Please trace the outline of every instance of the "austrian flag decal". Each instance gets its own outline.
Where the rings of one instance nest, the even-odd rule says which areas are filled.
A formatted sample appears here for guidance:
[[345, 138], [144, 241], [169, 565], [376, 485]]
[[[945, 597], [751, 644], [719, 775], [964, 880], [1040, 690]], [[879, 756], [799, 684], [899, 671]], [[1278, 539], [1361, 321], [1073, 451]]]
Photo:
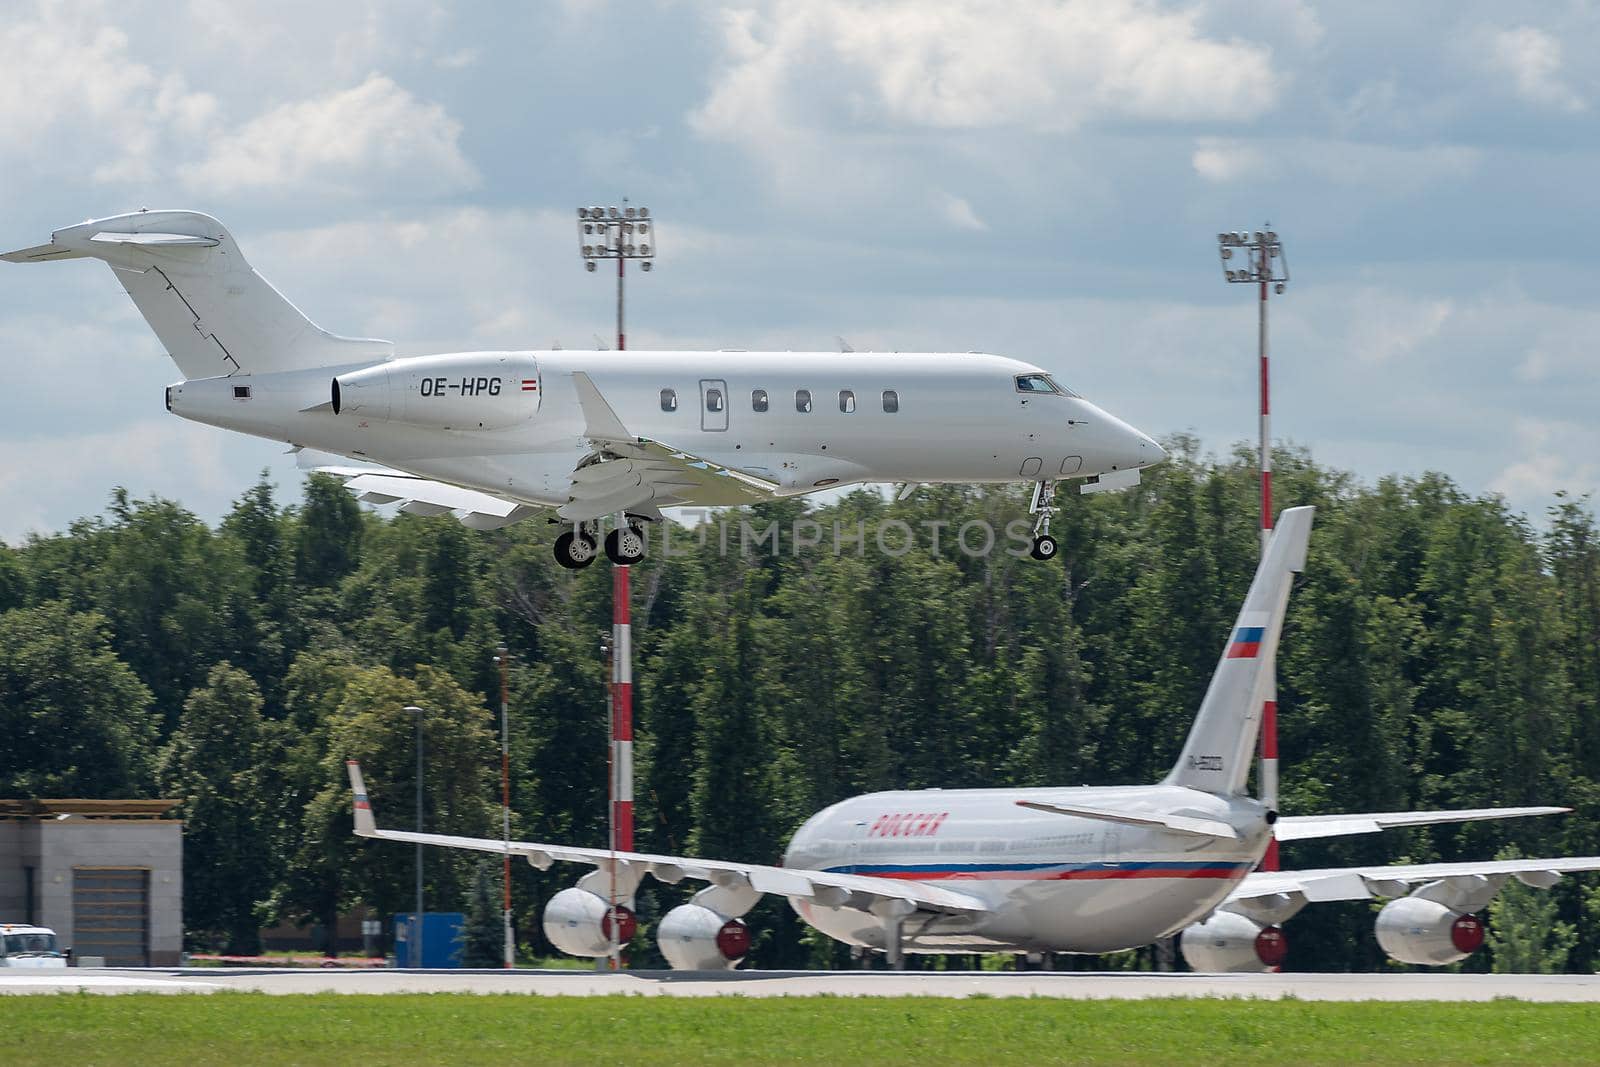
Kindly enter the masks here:
[[538, 384], [536, 379], [525, 379], [521, 381], [521, 391], [537, 391]]

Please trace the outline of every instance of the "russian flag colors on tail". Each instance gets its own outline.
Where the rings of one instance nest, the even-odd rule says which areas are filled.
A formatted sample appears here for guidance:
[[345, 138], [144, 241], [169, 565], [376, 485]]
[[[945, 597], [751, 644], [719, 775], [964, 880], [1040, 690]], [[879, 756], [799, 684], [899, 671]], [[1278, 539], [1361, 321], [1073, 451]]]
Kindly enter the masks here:
[[1236, 620], [1178, 762], [1167, 778], [1167, 783], [1219, 794], [1243, 793], [1269, 687], [1294, 572], [1304, 569], [1314, 511], [1311, 506], [1284, 510], [1252, 582], [1247, 598]]

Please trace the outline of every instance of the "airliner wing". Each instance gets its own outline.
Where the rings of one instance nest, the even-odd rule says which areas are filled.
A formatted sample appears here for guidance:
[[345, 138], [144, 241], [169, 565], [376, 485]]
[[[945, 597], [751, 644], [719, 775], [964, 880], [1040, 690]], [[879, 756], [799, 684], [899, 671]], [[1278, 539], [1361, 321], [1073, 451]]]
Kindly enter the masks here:
[[585, 421], [585, 435], [596, 449], [593, 458], [573, 472], [567, 503], [557, 510], [562, 519], [585, 521], [619, 512], [671, 506], [689, 501], [706, 506], [735, 506], [772, 498], [779, 488], [778, 483], [673, 447], [670, 443], [632, 435], [587, 374], [580, 371], [571, 375]]
[[401, 511], [429, 517], [452, 512], [463, 525], [480, 530], [497, 529], [525, 519], [537, 511], [535, 507], [479, 491], [417, 477], [398, 470], [303, 449], [296, 463], [303, 469], [329, 474], [344, 479], [346, 489], [363, 501], [374, 504], [399, 503]]
[[1275, 898], [1303, 903], [1403, 896], [1418, 884], [1455, 882], [1463, 893], [1492, 882], [1496, 889], [1510, 876], [1532, 886], [1549, 887], [1563, 874], [1600, 870], [1600, 857], [1592, 857], [1534, 858], [1406, 865], [1384, 865], [1273, 872], [1259, 871], [1248, 874], [1221, 905], [1250, 904]]
[[[950, 913], [974, 913], [990, 910], [984, 902], [971, 896], [921, 882], [811, 870], [538, 843], [513, 841], [508, 849], [543, 870], [557, 860], [603, 867], [614, 864], [634, 868], [671, 884], [688, 877], [730, 888], [747, 886], [757, 892], [813, 900], [825, 906], [837, 906], [853, 901], [865, 908], [878, 899], [905, 901], [924, 909]], [[357, 763], [349, 761], [347, 766], [355, 799], [355, 833], [362, 837], [506, 854], [506, 844], [500, 840], [378, 829]]]
[[1280, 816], [1274, 826], [1274, 834], [1280, 842], [1372, 833], [1394, 828], [1569, 813], [1568, 807], [1539, 806], [1530, 807], [1467, 809], [1448, 811], [1363, 813], [1302, 816]]

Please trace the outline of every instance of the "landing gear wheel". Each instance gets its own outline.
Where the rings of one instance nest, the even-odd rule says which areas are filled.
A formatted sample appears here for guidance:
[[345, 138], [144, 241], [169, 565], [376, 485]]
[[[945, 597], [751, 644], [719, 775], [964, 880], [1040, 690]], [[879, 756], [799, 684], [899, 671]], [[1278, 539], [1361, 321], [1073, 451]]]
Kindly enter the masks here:
[[630, 526], [613, 530], [605, 537], [605, 550], [608, 557], [615, 565], [630, 565], [639, 563], [645, 556], [645, 540], [642, 532], [638, 527]]
[[1056, 541], [1052, 536], [1046, 533], [1034, 538], [1030, 554], [1034, 559], [1043, 561], [1051, 559], [1056, 555], [1058, 548]]
[[596, 557], [597, 547], [593, 539], [586, 534], [580, 534], [574, 531], [568, 531], [557, 537], [554, 546], [554, 554], [558, 563], [568, 569], [576, 570], [588, 566]]

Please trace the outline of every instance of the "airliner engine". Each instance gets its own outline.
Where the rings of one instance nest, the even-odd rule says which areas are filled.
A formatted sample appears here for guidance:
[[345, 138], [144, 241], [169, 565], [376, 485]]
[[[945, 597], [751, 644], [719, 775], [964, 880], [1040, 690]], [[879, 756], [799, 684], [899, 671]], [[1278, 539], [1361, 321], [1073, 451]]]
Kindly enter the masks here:
[[462, 353], [398, 359], [338, 375], [331, 384], [331, 407], [335, 414], [356, 418], [398, 422], [434, 430], [498, 430], [516, 426], [531, 419], [539, 407], [539, 384], [535, 359], [528, 353]]
[[610, 955], [616, 945], [629, 943], [636, 931], [636, 919], [631, 910], [620, 904], [608, 915], [607, 901], [599, 895], [573, 886], [555, 894], [545, 906], [541, 924], [547, 939], [562, 952], [579, 957], [601, 957]]
[[1219, 910], [1202, 922], [1190, 926], [1182, 932], [1180, 946], [1184, 959], [1193, 970], [1201, 972], [1262, 972], [1281, 965], [1287, 956], [1287, 939], [1279, 926], [1264, 926], [1240, 914]]
[[660, 922], [657, 933], [659, 948], [673, 969], [689, 970], [724, 970], [734, 968], [749, 951], [751, 939], [748, 927], [739, 918], [728, 918], [707, 907], [687, 902], [673, 909]]
[[1486, 929], [1476, 916], [1454, 910], [1441, 903], [1415, 896], [1407, 896], [1392, 901], [1381, 910], [1376, 921], [1376, 936], [1380, 946], [1387, 955], [1398, 962], [1427, 966], [1441, 966], [1464, 959], [1483, 945]]

